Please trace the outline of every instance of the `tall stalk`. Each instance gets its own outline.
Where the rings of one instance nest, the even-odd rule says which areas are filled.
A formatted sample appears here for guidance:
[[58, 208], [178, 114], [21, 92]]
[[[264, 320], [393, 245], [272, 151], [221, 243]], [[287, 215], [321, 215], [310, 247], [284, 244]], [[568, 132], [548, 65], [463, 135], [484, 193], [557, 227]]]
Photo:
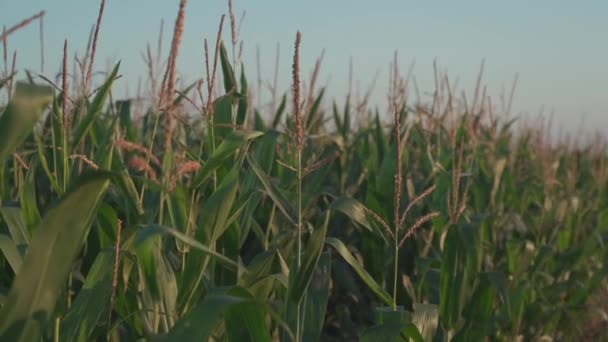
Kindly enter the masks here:
[[302, 170], [302, 153], [298, 149], [297, 154], [297, 199], [298, 205], [297, 203], [298, 208], [297, 219], [297, 233], [298, 237], [297, 248], [297, 262], [298, 268], [301, 264], [302, 244], [301, 240], [302, 230]]
[[[299, 65], [299, 48], [301, 40], [301, 34], [298, 30], [296, 36], [294, 58], [292, 69], [293, 81], [293, 100], [296, 130], [295, 135], [296, 144], [297, 174], [297, 199], [298, 203], [297, 222], [297, 267], [300, 268], [302, 256], [302, 177], [303, 179], [302, 164], [303, 136], [302, 118], [300, 102], [300, 88]], [[299, 342], [301, 337], [301, 303], [297, 303], [296, 341]]]

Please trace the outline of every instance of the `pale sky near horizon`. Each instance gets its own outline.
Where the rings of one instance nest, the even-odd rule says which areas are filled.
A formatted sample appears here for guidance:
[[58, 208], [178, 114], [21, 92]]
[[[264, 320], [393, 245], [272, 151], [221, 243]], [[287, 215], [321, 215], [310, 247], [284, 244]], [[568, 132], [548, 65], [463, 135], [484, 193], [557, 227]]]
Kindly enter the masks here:
[[[365, 89], [379, 70], [379, 77], [373, 98], [383, 109], [389, 64], [396, 49], [403, 72], [415, 61], [413, 73], [422, 91], [433, 91], [433, 60], [454, 79], [459, 78], [460, 89], [472, 94], [481, 62], [485, 59], [484, 83], [496, 101], [503, 88], [508, 91], [517, 73], [518, 78], [513, 115], [525, 112], [536, 115], [542, 107], [554, 111], [554, 125], [574, 133], [584, 115], [586, 132], [600, 131], [608, 136], [608, 0], [593, 0], [574, 2], [542, 0], [532, 2], [523, 0], [499, 1], [468, 0], [427, 2], [403, 0], [324, 0], [291, 1], [269, 0], [235, 0], [236, 17], [247, 12], [240, 35], [244, 42], [244, 63], [250, 84], [255, 84], [257, 76], [255, 53], [257, 45], [261, 49], [263, 78], [268, 81], [272, 76], [277, 42], [281, 47], [279, 77], [281, 90], [288, 91], [293, 44], [296, 31], [302, 31], [302, 74], [308, 77], [317, 56], [325, 49], [320, 81], [329, 81], [329, 94], [341, 101], [348, 89], [349, 58], [353, 58], [354, 78]], [[117, 89], [133, 94], [138, 78], [147, 76], [141, 55], [149, 41], [155, 47], [161, 19], [165, 21], [164, 51], [168, 49], [179, 0], [107, 0], [100, 32], [96, 69], [103, 70], [109, 62], [121, 61], [121, 79]], [[67, 0], [42, 1], [26, 0], [0, 0], [0, 24], [8, 27], [33, 14], [45, 9], [45, 75], [52, 76], [59, 71], [64, 39], [68, 39], [70, 54], [83, 55], [89, 32], [97, 17], [99, 1]], [[187, 5], [183, 42], [179, 54], [178, 69], [187, 81], [203, 76], [202, 38], [214, 41], [220, 16], [227, 11], [227, 1], [190, 1]], [[40, 72], [40, 51], [37, 24], [9, 36], [9, 50], [18, 52], [17, 69]], [[223, 37], [228, 43], [230, 30], [226, 24]]]

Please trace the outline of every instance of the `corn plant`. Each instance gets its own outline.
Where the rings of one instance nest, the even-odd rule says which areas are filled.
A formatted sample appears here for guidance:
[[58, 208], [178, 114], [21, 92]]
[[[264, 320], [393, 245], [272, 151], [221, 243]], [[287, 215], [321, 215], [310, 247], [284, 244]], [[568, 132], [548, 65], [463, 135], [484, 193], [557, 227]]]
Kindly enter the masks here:
[[[122, 75], [120, 62], [104, 73], [103, 81], [94, 78], [97, 39], [103, 40], [103, 0], [84, 61], [70, 61], [66, 40], [60, 84], [7, 66], [0, 76], [0, 90], [7, 95], [0, 108], [0, 339], [15, 341], [161, 340], [212, 341], [326, 341], [349, 340], [481, 341], [600, 339], [605, 328], [608, 230], [608, 183], [605, 145], [600, 139], [583, 148], [568, 141], [549, 143], [545, 126], [514, 126], [517, 121], [498, 116], [478, 83], [472, 100], [459, 104], [447, 76], [436, 74], [436, 89], [430, 104], [407, 97], [408, 78], [401, 75], [395, 58], [390, 67], [389, 111], [383, 112], [369, 104], [369, 95], [329, 101], [326, 87], [317, 86], [322, 56], [317, 61], [309, 79], [305, 80], [299, 58], [303, 35], [296, 33], [290, 90], [280, 94], [274, 74], [269, 105], [252, 99], [255, 91], [239, 53], [238, 21], [230, 0], [227, 15], [221, 17], [214, 43], [204, 40], [203, 74], [184, 88], [178, 80], [177, 64], [188, 1], [180, 0], [167, 56], [159, 43], [155, 56], [149, 44], [144, 58], [148, 72], [149, 98], [123, 98], [111, 91]], [[42, 12], [2, 32], [1, 40], [43, 16]], [[81, 73], [68, 78], [70, 63], [81, 66]], [[224, 23], [229, 18], [230, 43], [224, 43]]]

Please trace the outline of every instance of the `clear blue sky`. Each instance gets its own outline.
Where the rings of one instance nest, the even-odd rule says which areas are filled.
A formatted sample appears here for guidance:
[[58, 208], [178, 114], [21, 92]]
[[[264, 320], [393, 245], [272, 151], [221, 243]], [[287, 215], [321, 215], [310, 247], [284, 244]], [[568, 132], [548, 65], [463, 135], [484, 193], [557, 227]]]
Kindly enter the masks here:
[[[554, 122], [573, 132], [584, 114], [588, 129], [608, 131], [608, 2], [604, 0], [572, 1], [487, 1], [331, 0], [235, 0], [236, 16], [247, 11], [241, 37], [245, 42], [244, 61], [250, 81], [256, 82], [255, 46], [261, 48], [263, 77], [270, 80], [276, 43], [281, 44], [280, 84], [287, 91], [293, 42], [297, 29], [303, 33], [302, 52], [302, 67], [307, 76], [321, 50], [326, 50], [320, 81], [330, 80], [330, 94], [341, 98], [347, 91], [349, 57], [353, 58], [356, 80], [365, 88], [377, 70], [381, 71], [374, 98], [380, 105], [385, 100], [388, 64], [395, 50], [399, 51], [401, 68], [405, 71], [415, 59], [414, 74], [422, 90], [432, 90], [433, 61], [436, 57], [440, 67], [447, 70], [452, 79], [459, 78], [460, 89], [472, 92], [482, 59], [486, 59], [485, 80], [490, 94], [497, 98], [504, 86], [507, 90], [517, 72], [519, 76], [514, 109], [536, 114], [543, 105], [555, 111]], [[165, 19], [165, 45], [167, 49], [177, 9], [178, 0], [107, 0], [100, 36], [96, 69], [104, 69], [109, 62], [121, 59], [121, 89], [130, 88], [133, 94], [138, 77], [146, 76], [141, 55], [148, 41], [155, 44], [161, 19]], [[50, 75], [60, 70], [63, 40], [68, 39], [71, 53], [83, 54], [89, 30], [96, 20], [99, 2], [91, 0], [1, 0], [0, 5], [0, 25], [10, 26], [22, 19], [43, 9], [47, 11], [45, 22], [46, 61], [45, 74]], [[184, 41], [180, 52], [178, 68], [187, 80], [203, 75], [202, 42], [204, 37], [214, 40], [220, 15], [227, 12], [227, 1], [190, 0], [187, 6]], [[28, 68], [40, 72], [38, 26], [34, 25], [11, 36], [8, 48], [18, 50], [18, 69]], [[229, 27], [225, 26], [225, 39], [229, 41]]]

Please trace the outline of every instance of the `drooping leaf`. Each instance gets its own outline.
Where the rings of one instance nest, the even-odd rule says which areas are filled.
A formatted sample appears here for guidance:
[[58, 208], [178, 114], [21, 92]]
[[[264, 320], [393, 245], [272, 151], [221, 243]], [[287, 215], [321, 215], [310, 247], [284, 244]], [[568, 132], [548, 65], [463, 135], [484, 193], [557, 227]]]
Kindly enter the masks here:
[[159, 225], [149, 225], [139, 230], [136, 239], [142, 241], [146, 240], [152, 236], [157, 235], [161, 236], [166, 235], [170, 236], [191, 247], [215, 258], [219, 261], [228, 266], [234, 267], [238, 266], [236, 262], [219, 253], [204, 245], [198, 241], [172, 228]]
[[392, 299], [390, 295], [373, 279], [365, 269], [355, 258], [344, 244], [343, 242], [338, 239], [331, 237], [326, 238], [326, 243], [333, 247], [342, 257], [353, 269], [358, 274], [361, 279], [382, 301], [388, 305], [392, 305]]
[[331, 208], [338, 211], [342, 212], [354, 221], [367, 229], [367, 230], [372, 231], [372, 227], [368, 219], [368, 215], [363, 204], [353, 198], [345, 197], [339, 197], [331, 203]]

